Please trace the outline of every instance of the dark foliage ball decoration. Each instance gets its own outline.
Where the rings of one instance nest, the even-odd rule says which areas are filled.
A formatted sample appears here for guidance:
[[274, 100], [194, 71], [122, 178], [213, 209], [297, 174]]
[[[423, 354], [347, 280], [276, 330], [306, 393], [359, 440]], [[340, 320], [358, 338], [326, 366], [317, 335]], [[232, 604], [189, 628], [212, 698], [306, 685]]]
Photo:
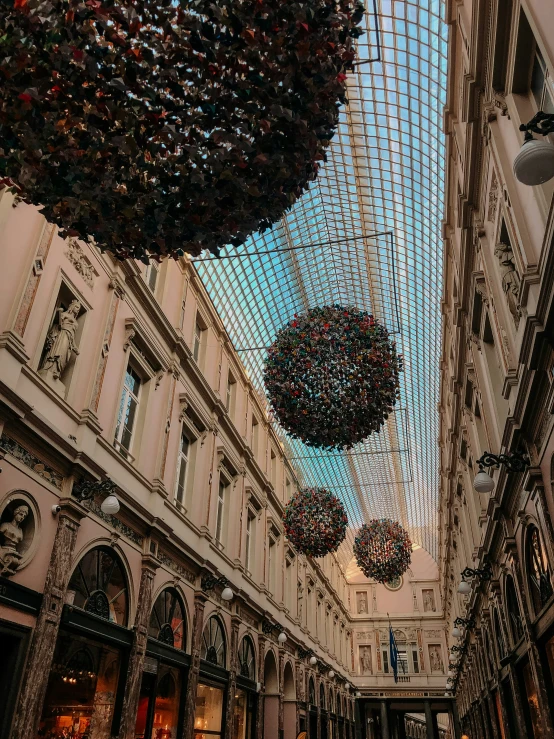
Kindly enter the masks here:
[[358, 565], [366, 577], [371, 578], [381, 583], [388, 583], [402, 576], [409, 566], [411, 561], [412, 545], [407, 532], [399, 523], [388, 518], [370, 520], [369, 524], [362, 525], [355, 539], [354, 546], [354, 553]]
[[316, 178], [320, 161], [336, 129], [340, 104], [345, 102], [345, 72], [351, 69], [364, 6], [357, 0], [53, 0], [1, 0], [0, 5], [0, 181], [10, 179], [22, 200], [44, 207], [42, 213], [66, 235], [89, 239], [120, 258], [177, 257], [185, 251], [197, 256], [205, 247], [216, 254], [223, 245], [241, 245], [253, 231], [269, 229]]
[[306, 315], [297, 315], [279, 332], [267, 355], [264, 376], [266, 391], [273, 411], [284, 429], [292, 436], [300, 439], [310, 446], [330, 449], [349, 448], [379, 430], [393, 408], [397, 398], [402, 360], [386, 329], [367, 312], [336, 306], [311, 309]]
[[316, 487], [301, 489], [293, 495], [286, 506], [284, 516], [284, 526], [286, 535], [291, 542], [298, 551], [312, 557], [322, 557], [337, 550], [339, 546], [345, 538], [348, 519], [344, 507], [338, 498], [328, 490]]

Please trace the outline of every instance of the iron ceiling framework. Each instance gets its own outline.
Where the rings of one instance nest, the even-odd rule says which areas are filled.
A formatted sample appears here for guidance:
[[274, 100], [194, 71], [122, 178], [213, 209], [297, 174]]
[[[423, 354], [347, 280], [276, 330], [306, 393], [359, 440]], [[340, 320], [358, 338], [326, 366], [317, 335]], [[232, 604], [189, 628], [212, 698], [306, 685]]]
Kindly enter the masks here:
[[375, 434], [349, 452], [330, 453], [312, 449], [285, 435], [274, 421], [301, 484], [326, 486], [342, 498], [349, 516], [349, 533], [338, 554], [345, 570], [352, 558], [352, 544], [357, 528], [372, 517], [391, 516], [407, 527], [413, 540], [437, 559], [438, 438], [438, 396], [440, 345], [440, 305], [442, 266], [441, 226], [445, 170], [445, 154], [441, 123], [446, 94], [447, 35], [442, 0], [375, 0], [367, 0], [366, 31], [358, 46], [359, 63], [348, 79], [348, 105], [342, 110], [339, 128], [331, 144], [328, 161], [314, 186], [272, 230], [252, 238], [241, 249], [228, 249], [222, 259], [199, 258], [193, 261], [255, 386], [263, 396], [263, 358], [276, 333], [296, 312], [334, 303], [369, 310], [392, 331], [404, 359], [400, 401], [379, 434]]

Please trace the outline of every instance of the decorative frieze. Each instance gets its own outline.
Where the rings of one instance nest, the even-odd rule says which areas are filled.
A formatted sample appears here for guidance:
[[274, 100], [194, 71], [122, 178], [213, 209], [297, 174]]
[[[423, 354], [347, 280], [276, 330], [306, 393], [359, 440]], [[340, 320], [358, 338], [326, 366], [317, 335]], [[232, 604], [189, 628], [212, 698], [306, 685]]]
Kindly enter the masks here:
[[73, 265], [75, 269], [81, 276], [87, 285], [93, 290], [95, 279], [98, 275], [92, 264], [86, 256], [78, 242], [75, 238], [70, 238], [67, 243], [67, 249], [64, 254]]
[[17, 459], [37, 474], [46, 481], [58, 489], [62, 491], [63, 476], [17, 442], [4, 434], [0, 440], [0, 449]]
[[144, 541], [144, 537], [127, 525], [114, 515], [104, 513], [95, 500], [91, 500], [88, 505], [91, 512], [92, 512], [115, 530], [142, 548]]
[[165, 552], [161, 550], [158, 550], [157, 559], [163, 564], [189, 582], [194, 584], [196, 580], [196, 574], [189, 570], [180, 563], [176, 561]]

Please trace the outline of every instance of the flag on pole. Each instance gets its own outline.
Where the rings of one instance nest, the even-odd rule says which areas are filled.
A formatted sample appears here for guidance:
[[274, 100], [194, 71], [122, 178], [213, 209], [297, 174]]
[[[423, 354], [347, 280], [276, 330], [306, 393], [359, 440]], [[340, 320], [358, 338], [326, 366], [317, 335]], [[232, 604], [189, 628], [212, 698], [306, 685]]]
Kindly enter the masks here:
[[393, 631], [391, 626], [389, 623], [389, 641], [390, 661], [394, 677], [395, 682], [398, 682], [398, 651]]

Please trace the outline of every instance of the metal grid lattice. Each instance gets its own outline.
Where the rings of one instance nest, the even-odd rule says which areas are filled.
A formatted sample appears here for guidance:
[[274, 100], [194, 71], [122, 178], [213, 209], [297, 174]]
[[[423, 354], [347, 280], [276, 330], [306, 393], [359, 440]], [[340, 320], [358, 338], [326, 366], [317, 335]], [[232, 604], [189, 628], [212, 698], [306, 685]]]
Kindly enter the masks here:
[[443, 0], [381, 0], [377, 3], [379, 34], [376, 28], [372, 0], [367, 0], [367, 34], [359, 40], [358, 60], [380, 60], [359, 65], [348, 80], [348, 105], [343, 109], [327, 162], [317, 182], [272, 231], [253, 237], [241, 250], [228, 249], [223, 259], [197, 259], [194, 263], [256, 387], [263, 393], [262, 360], [278, 329], [296, 313], [318, 305], [337, 303], [371, 311], [393, 331], [406, 365], [401, 380], [401, 399], [382, 430], [348, 452], [330, 453], [315, 451], [280, 433], [301, 483], [326, 486], [341, 496], [349, 514], [350, 530], [338, 556], [345, 569], [352, 558], [352, 544], [357, 526], [372, 517], [389, 515], [407, 526], [413, 541], [437, 557], [438, 431], [437, 409], [440, 353], [441, 231], [444, 183], [444, 143], [440, 126], [446, 86], [446, 25], [442, 22]]

